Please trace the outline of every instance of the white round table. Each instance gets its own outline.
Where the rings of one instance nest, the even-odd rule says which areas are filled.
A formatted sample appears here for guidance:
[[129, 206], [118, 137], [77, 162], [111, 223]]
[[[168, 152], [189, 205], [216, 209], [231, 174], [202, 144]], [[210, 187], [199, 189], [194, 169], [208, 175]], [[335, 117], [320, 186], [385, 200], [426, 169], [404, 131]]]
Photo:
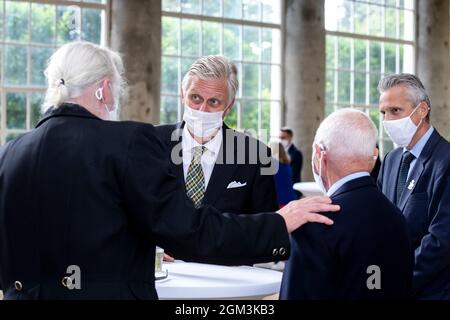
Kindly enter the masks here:
[[282, 273], [277, 271], [247, 266], [238, 266], [232, 267], [207, 264], [191, 263], [176, 260], [175, 262], [169, 263], [163, 263], [163, 270], [168, 269], [168, 277], [162, 280], [156, 281], [156, 289], [158, 293], [159, 299], [165, 300], [180, 299], [262, 299], [263, 297], [275, 294], [279, 292], [282, 277]]
[[297, 191], [299, 191], [305, 196], [318, 196], [323, 195], [323, 193], [320, 189], [315, 182], [299, 182], [301, 183], [296, 183], [293, 185], [293, 189]]

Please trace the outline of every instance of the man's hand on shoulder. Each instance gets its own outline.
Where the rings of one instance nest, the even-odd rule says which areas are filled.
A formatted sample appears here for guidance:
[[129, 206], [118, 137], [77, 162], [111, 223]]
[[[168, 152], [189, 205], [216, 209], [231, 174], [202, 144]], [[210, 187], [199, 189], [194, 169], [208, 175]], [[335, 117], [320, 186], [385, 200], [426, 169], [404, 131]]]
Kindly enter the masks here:
[[340, 206], [336, 205], [333, 205], [331, 199], [325, 196], [316, 196], [314, 197], [308, 197], [300, 200], [292, 201], [287, 205], [278, 211], [277, 211], [285, 220], [288, 232], [291, 233], [304, 224], [308, 222], [315, 222], [330, 225], [334, 224], [332, 220], [317, 213], [324, 212], [335, 212], [340, 210]]

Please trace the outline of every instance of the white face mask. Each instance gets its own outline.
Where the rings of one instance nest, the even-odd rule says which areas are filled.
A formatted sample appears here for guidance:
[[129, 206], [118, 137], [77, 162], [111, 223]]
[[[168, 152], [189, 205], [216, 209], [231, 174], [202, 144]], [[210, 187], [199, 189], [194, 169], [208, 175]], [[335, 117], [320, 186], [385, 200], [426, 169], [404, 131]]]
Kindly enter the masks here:
[[312, 158], [311, 165], [312, 163], [312, 170], [315, 182], [323, 193], [324, 194], [328, 193], [327, 192], [322, 177], [321, 178], [322, 172], [321, 159], [319, 159], [319, 171], [318, 175], [315, 171], [314, 166], [314, 156], [315, 152], [314, 151]]
[[[115, 98], [114, 99], [114, 105], [112, 110], [108, 107], [106, 103], [104, 103], [104, 106], [106, 110], [106, 114], [108, 115], [108, 119], [107, 120], [113, 121], [117, 121], [119, 117], [118, 114], [119, 107], [117, 101], [119, 100]], [[95, 97], [100, 101], [103, 101], [104, 96], [103, 95], [103, 88], [98, 88], [95, 93]], [[112, 92], [111, 86], [110, 88], [111, 92]]]
[[285, 139], [281, 139], [280, 141], [284, 148], [287, 149], [289, 145], [289, 141]]
[[412, 114], [416, 111], [419, 106], [417, 106], [411, 113], [408, 117], [396, 120], [383, 121], [383, 125], [386, 132], [395, 144], [400, 147], [405, 147], [409, 145], [412, 139], [418, 128], [423, 120], [423, 117], [418, 125], [415, 125], [411, 118]]
[[224, 111], [216, 112], [206, 112], [200, 111], [193, 109], [186, 105], [185, 104], [183, 119], [191, 133], [198, 137], [208, 137], [214, 134], [218, 129], [222, 128], [223, 122], [223, 117]]

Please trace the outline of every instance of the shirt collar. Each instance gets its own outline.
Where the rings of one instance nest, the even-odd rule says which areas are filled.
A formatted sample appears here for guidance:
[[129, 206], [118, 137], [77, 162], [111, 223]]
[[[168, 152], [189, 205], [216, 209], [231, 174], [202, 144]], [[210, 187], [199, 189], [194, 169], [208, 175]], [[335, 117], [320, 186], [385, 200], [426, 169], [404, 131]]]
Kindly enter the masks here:
[[214, 153], [212, 154], [217, 155], [219, 153], [222, 141], [223, 136], [222, 129], [219, 130], [219, 131], [214, 138], [207, 142], [206, 144], [202, 145], [195, 140], [190, 133], [187, 128], [186, 124], [183, 129], [182, 144], [182, 149], [183, 153], [188, 153], [192, 152], [192, 149], [198, 146], [204, 146], [208, 151]]
[[335, 182], [330, 188], [327, 192], [327, 196], [331, 196], [341, 187], [346, 183], [352, 180], [366, 176], [370, 176], [371, 175], [367, 172], [357, 172], [352, 174], [351, 174], [344, 177]]
[[409, 150], [405, 148], [403, 148], [403, 152], [409, 151], [410, 152], [414, 155], [416, 159], [418, 159], [422, 151], [432, 134], [434, 129], [433, 127], [430, 127], [427, 131], [417, 142], [413, 147], [411, 150]]

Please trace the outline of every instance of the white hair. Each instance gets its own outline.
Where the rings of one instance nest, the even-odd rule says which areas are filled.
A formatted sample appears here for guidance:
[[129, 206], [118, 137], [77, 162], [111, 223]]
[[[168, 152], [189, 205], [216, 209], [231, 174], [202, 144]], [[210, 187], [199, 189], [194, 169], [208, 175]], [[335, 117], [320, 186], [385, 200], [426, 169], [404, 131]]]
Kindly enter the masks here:
[[220, 55], [210, 55], [201, 57], [194, 62], [182, 80], [182, 89], [184, 93], [189, 87], [191, 83], [192, 77], [196, 76], [200, 79], [204, 80], [217, 79], [215, 80], [227, 79], [228, 87], [229, 103], [235, 98], [239, 85], [236, 65], [227, 58]]
[[328, 155], [333, 159], [339, 160], [348, 159], [354, 159], [369, 160], [373, 159], [375, 149], [377, 140], [378, 132], [372, 120], [364, 112], [349, 108], [345, 108], [334, 112], [327, 117], [320, 125], [315, 135], [314, 144], [321, 145], [326, 150]]
[[123, 75], [124, 71], [123, 62], [119, 54], [105, 47], [99, 46], [88, 42], [76, 41], [65, 45], [58, 49], [50, 58], [45, 73], [48, 82], [48, 86], [43, 107], [43, 113], [51, 107], [57, 108], [63, 103], [81, 95], [85, 89], [98, 83], [105, 79], [110, 79], [112, 90], [116, 103], [122, 98], [126, 90], [126, 82]]

